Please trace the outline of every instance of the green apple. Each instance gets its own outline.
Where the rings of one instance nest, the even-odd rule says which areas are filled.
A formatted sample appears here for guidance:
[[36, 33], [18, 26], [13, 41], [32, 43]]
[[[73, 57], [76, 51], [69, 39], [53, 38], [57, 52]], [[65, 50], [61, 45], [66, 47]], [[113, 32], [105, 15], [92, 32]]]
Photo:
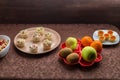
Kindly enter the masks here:
[[97, 53], [95, 49], [93, 47], [87, 46], [88, 47], [84, 47], [82, 50], [82, 54], [81, 54], [83, 59], [88, 62], [92, 62], [93, 61], [97, 58]]
[[72, 49], [72, 50], [76, 49], [77, 45], [77, 39], [73, 37], [68, 37], [66, 40], [65, 45], [66, 43], [66, 47], [68, 47]]

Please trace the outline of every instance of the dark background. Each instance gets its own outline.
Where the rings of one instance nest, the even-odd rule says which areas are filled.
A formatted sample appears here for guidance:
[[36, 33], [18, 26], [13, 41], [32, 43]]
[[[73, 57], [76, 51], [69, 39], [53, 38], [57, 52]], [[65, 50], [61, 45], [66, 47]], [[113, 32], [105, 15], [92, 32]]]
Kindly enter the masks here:
[[14, 24], [21, 23], [57, 23], [102, 23], [115, 24], [119, 24], [120, 20], [120, 1], [118, 0], [0, 0], [0, 23], [16, 23]]

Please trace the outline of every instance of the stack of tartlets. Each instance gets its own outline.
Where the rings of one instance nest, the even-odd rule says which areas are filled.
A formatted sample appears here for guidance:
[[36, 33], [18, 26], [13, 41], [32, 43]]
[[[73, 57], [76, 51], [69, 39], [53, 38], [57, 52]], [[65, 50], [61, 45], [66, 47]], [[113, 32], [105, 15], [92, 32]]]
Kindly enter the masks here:
[[107, 32], [105, 32], [102, 30], [98, 30], [98, 36], [100, 41], [102, 42], [106, 41], [115, 42], [116, 38], [116, 37], [113, 33], [115, 32], [112, 30], [107, 30]]

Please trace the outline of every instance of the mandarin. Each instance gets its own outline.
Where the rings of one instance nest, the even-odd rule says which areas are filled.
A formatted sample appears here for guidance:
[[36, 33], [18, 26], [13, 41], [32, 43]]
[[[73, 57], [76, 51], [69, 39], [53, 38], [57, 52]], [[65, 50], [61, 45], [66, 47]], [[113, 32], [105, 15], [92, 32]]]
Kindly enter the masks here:
[[97, 52], [100, 52], [102, 49], [102, 43], [98, 40], [96, 40], [92, 42], [90, 46], [94, 48]]
[[81, 40], [81, 44], [85, 47], [86, 46], [90, 46], [90, 45], [93, 41], [91, 37], [89, 36], [84, 36]]

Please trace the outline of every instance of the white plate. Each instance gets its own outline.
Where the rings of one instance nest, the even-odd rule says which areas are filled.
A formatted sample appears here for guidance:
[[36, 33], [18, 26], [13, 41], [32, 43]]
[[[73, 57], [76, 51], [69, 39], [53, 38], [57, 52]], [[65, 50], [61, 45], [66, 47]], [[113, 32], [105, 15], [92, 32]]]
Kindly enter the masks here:
[[[113, 31], [113, 35], [116, 36], [116, 40], [113, 42], [107, 41], [105, 41], [101, 44], [106, 45], [114, 45], [119, 43], [120, 39], [119, 34], [117, 32]], [[98, 30], [96, 30], [93, 34], [93, 39], [95, 40], [99, 40], [98, 34]], [[108, 30], [101, 30], [105, 33], [107, 33]]]
[[32, 27], [34, 28], [28, 28], [24, 30], [27, 30], [28, 34], [28, 38], [26, 39], [25, 40], [25, 46], [23, 48], [19, 48], [16, 44], [17, 39], [21, 38], [19, 37], [19, 33], [15, 36], [14, 40], [14, 44], [17, 49], [25, 53], [32, 54], [41, 54], [49, 52], [56, 48], [58, 45], [59, 47], [60, 41], [61, 43], [61, 38], [59, 34], [60, 33], [58, 33], [55, 31], [49, 28], [45, 28], [44, 26], [45, 32], [45, 33], [48, 32], [52, 34], [52, 42], [51, 49], [49, 50], [44, 51], [43, 48], [43, 44], [42, 43], [44, 42], [39, 42], [37, 43], [38, 47], [38, 53], [34, 53], [30, 52], [29, 46], [32, 44], [36, 44], [31, 41], [31, 36], [35, 31], [37, 27]]

